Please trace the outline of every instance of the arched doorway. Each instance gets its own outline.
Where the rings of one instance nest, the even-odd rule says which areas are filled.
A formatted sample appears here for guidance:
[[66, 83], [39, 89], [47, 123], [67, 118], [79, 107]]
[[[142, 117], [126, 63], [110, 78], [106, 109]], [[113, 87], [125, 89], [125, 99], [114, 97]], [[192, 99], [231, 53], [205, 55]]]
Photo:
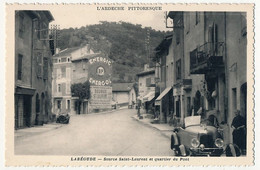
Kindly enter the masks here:
[[41, 110], [41, 114], [44, 115], [45, 115], [45, 96], [43, 92], [41, 95], [41, 107], [42, 105]]

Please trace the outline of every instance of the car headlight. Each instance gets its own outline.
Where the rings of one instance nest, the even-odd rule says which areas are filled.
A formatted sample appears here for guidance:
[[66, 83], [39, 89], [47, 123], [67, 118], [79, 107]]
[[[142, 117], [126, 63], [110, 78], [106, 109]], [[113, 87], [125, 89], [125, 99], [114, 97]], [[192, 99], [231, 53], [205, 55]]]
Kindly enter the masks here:
[[205, 146], [206, 145], [202, 144], [199, 146], [201, 150], [202, 152], [205, 148]]
[[215, 145], [219, 148], [223, 147], [224, 143], [222, 139], [221, 138], [217, 138], [215, 141]]
[[193, 138], [191, 141], [191, 146], [195, 148], [197, 148], [198, 147], [200, 143], [198, 139], [197, 138]]

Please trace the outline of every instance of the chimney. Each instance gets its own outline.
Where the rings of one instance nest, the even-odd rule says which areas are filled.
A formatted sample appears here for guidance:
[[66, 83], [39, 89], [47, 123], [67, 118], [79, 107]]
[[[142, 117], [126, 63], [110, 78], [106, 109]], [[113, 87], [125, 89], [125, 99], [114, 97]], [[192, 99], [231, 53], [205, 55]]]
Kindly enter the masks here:
[[149, 69], [149, 64], [144, 64], [144, 71], [148, 71]]
[[58, 54], [60, 52], [60, 48], [56, 48], [55, 54]]

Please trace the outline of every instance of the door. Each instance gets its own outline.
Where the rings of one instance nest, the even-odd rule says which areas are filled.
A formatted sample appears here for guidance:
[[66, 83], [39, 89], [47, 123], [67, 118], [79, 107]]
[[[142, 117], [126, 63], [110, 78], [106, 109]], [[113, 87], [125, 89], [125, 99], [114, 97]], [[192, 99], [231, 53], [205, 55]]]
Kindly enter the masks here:
[[30, 124], [31, 112], [31, 104], [32, 100], [31, 96], [25, 95], [24, 96], [24, 103], [23, 101], [24, 107], [23, 105], [24, 110], [23, 114], [24, 126], [30, 127], [31, 123]]

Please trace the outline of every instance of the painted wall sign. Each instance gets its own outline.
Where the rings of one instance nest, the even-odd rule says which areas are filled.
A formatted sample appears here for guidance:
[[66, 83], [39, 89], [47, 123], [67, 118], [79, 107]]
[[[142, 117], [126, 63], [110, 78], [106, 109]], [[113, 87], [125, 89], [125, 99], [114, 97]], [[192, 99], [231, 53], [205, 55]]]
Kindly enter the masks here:
[[91, 85], [98, 86], [111, 86], [112, 66], [112, 62], [109, 58], [98, 56], [99, 57], [94, 57], [89, 60], [90, 65], [89, 66], [89, 81]]
[[90, 104], [92, 108], [99, 108], [97, 109], [106, 108], [111, 108], [112, 94], [112, 87], [110, 86], [92, 86], [90, 87], [91, 97]]

